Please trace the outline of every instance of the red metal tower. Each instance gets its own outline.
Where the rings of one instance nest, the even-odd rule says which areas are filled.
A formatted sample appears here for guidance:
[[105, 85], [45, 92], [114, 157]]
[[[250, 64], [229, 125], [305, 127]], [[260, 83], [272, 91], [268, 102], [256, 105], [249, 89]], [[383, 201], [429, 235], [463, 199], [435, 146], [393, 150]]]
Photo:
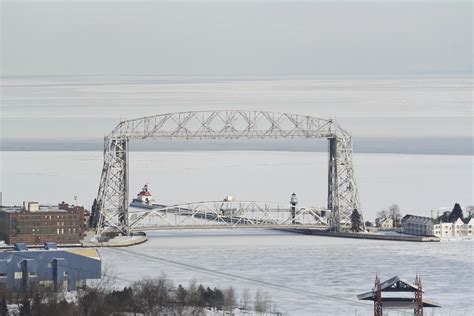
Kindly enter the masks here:
[[[395, 276], [381, 283], [378, 273], [375, 279], [375, 285], [370, 292], [363, 293], [358, 295], [358, 300], [370, 300], [374, 302], [374, 316], [382, 316], [383, 314], [382, 309], [409, 309], [414, 311], [414, 315], [422, 316], [425, 307], [442, 307], [436, 303], [423, 298], [423, 291], [421, 282], [421, 278], [417, 275], [415, 283], [412, 283], [398, 276]], [[389, 294], [382, 297], [382, 293]], [[394, 294], [401, 294], [399, 296]], [[410, 296], [406, 295], [410, 293]]]
[[423, 315], [423, 302], [422, 293], [423, 293], [421, 281], [420, 277], [417, 274], [415, 284], [418, 288], [418, 289], [415, 293], [415, 302], [414, 315]]
[[375, 291], [375, 295], [376, 299], [374, 301], [374, 316], [382, 316], [382, 301], [381, 290], [380, 279], [378, 275], [378, 273], [376, 276], [374, 289]]

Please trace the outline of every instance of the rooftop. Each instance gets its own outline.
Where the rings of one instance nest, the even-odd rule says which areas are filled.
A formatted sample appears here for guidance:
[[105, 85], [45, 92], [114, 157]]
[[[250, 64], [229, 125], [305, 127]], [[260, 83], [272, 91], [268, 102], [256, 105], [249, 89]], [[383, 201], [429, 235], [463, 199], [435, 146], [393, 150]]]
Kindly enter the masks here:
[[[398, 276], [395, 276], [381, 283], [380, 284], [380, 290], [382, 293], [391, 292], [398, 292], [396, 293], [405, 292], [411, 292], [413, 293], [421, 290], [423, 292], [419, 286], [410, 282], [405, 279]], [[388, 307], [395, 308], [393, 307], [404, 308], [411, 308], [415, 305], [416, 301], [414, 297], [396, 297], [390, 296], [388, 297], [382, 297], [381, 300], [384, 307]], [[375, 301], [377, 294], [377, 290], [374, 286], [371, 291], [367, 292], [357, 295], [359, 300], [368, 300]], [[423, 297], [423, 307], [441, 307], [440, 305], [434, 302], [427, 300]]]
[[40, 205], [39, 210], [37, 211], [27, 211], [21, 206], [0, 206], [0, 211], [9, 212], [13, 213], [16, 212], [29, 212], [33, 213], [40, 212], [67, 212], [67, 210], [61, 209], [60, 210], [58, 206], [46, 205]]
[[48, 242], [43, 245], [43, 248], [29, 248], [26, 244], [22, 243], [18, 243], [14, 244], [14, 248], [9, 250], [5, 250], [0, 253], [4, 255], [22, 252], [34, 253], [48, 251], [64, 252], [73, 254], [94, 259], [100, 260], [99, 254], [97, 250], [93, 248], [66, 248], [58, 249], [57, 244], [52, 242]]
[[70, 205], [66, 203], [62, 202], [57, 205], [52, 205], [46, 204], [38, 205], [38, 209], [32, 210], [28, 210], [23, 206], [19, 206], [15, 205], [13, 206], [6, 206], [0, 205], [0, 211], [12, 213], [21, 212], [41, 213], [48, 212], [66, 212], [77, 209], [82, 209], [84, 208], [80, 206]]

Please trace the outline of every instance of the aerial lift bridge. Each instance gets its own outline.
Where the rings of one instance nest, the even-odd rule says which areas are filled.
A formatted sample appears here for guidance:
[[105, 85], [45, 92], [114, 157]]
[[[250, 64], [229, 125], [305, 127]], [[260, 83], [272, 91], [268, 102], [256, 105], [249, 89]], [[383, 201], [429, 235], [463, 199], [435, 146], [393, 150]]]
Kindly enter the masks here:
[[[361, 214], [358, 192], [355, 180], [352, 159], [352, 140], [350, 134], [343, 129], [333, 119], [323, 119], [307, 115], [300, 115], [259, 111], [198, 111], [162, 114], [124, 121], [118, 124], [110, 134], [105, 137], [104, 148], [104, 162], [92, 221], [98, 235], [114, 232], [126, 235], [130, 234], [130, 222], [128, 214], [129, 200], [129, 142], [146, 139], [169, 140], [226, 139], [230, 140], [241, 139], [314, 139], [323, 138], [328, 140], [329, 144], [327, 209], [331, 211], [330, 226], [334, 231], [348, 230], [351, 225], [351, 215], [354, 211]], [[361, 220], [360, 231], [365, 229], [363, 220]]]

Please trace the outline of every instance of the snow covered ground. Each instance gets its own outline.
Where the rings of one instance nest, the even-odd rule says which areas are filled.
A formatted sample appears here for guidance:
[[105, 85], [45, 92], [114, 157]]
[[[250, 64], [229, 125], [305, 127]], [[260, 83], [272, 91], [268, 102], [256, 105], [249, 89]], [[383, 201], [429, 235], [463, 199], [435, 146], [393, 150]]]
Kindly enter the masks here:
[[[278, 310], [293, 315], [368, 315], [372, 313], [372, 303], [357, 301], [356, 295], [371, 289], [377, 272], [383, 280], [398, 275], [413, 281], [417, 273], [422, 277], [426, 297], [440, 303], [444, 307], [434, 311], [433, 315], [471, 315], [474, 276], [473, 271], [472, 242], [430, 243], [417, 243], [347, 239], [300, 235], [268, 230], [196, 230], [192, 231], [165, 231], [151, 234], [148, 242], [131, 248], [101, 249], [100, 252], [104, 265], [110, 273], [120, 278], [115, 285], [120, 286], [146, 276], [157, 276], [163, 272], [177, 284], [186, 284], [193, 278], [202, 283], [223, 288], [233, 285], [240, 296], [244, 288], [250, 288], [253, 295], [258, 288], [269, 292]], [[396, 310], [389, 315], [405, 315]], [[426, 313], [431, 316], [432, 310]]]

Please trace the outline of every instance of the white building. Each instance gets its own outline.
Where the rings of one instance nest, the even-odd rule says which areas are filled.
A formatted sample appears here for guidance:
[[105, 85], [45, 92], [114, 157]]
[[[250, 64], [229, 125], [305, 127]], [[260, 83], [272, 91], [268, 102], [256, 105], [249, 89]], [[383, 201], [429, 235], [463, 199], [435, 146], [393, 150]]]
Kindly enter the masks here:
[[382, 220], [380, 224], [381, 229], [392, 229], [394, 225], [393, 224], [393, 219], [391, 218], [386, 218]]
[[474, 226], [474, 219], [472, 216], [464, 225], [464, 236], [473, 236]]
[[464, 227], [465, 225], [462, 219], [458, 218], [458, 220], [457, 221], [453, 223], [453, 235], [454, 237], [463, 236], [464, 234]]
[[441, 222], [439, 223], [435, 220], [428, 217], [424, 217], [411, 215], [406, 215], [402, 220], [402, 231], [407, 234], [427, 236], [434, 236], [442, 238], [463, 237], [469, 237], [473, 236], [474, 226], [474, 218], [464, 221], [460, 219], [453, 223], [449, 222]]
[[434, 224], [434, 236], [436, 236], [442, 238], [452, 237], [453, 235], [453, 223], [437, 223], [439, 224]]

